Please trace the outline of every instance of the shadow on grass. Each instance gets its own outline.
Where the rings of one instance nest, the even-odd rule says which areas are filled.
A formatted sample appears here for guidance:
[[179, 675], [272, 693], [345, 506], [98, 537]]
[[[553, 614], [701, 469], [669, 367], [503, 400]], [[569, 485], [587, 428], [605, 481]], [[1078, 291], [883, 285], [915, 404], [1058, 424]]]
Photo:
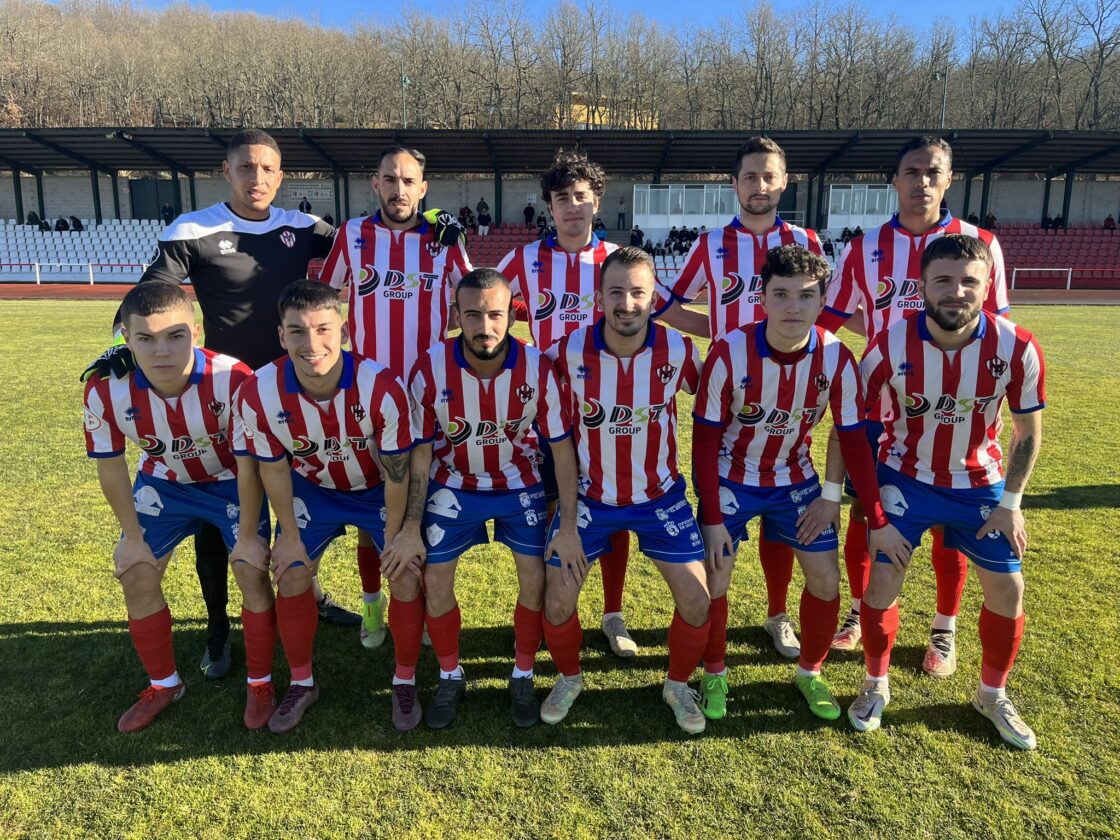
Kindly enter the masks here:
[[[245, 694], [243, 644], [239, 628], [233, 630], [233, 665], [229, 678], [208, 682], [197, 669], [206, 637], [204, 621], [176, 621], [175, 651], [188, 693], [146, 731], [125, 737], [116, 731], [116, 720], [146, 683], [122, 622], [0, 624], [0, 660], [6, 667], [0, 690], [5, 713], [0, 728], [0, 773], [91, 763], [107, 766], [132, 766], [218, 756], [358, 749], [386, 753], [444, 747], [543, 749], [678, 742], [686, 739], [659, 695], [667, 664], [664, 632], [638, 631], [634, 635], [645, 649], [658, 651], [623, 662], [610, 655], [601, 634], [591, 627], [584, 637], [585, 690], [563, 724], [516, 730], [509, 717], [505, 682], [512, 664], [513, 632], [507, 627], [464, 628], [461, 641], [469, 694], [453, 727], [436, 733], [422, 726], [410, 733], [397, 733], [390, 724], [391, 642], [371, 653], [359, 647], [356, 631], [321, 624], [317, 639], [315, 671], [323, 696], [297, 729], [284, 736], [245, 731], [241, 722]], [[771, 680], [758, 673], [758, 679], [736, 679], [727, 719], [710, 723], [705, 738], [744, 739], [768, 735], [845, 728], [845, 720], [829, 723], [810, 715], [791, 679]], [[731, 644], [750, 647], [745, 656], [736, 651], [733, 664], [773, 665], [779, 662], [760, 628], [732, 629]], [[422, 704], [430, 699], [438, 674], [431, 651], [424, 651], [418, 674]], [[544, 652], [538, 660], [540, 700], [551, 687], [555, 671]], [[286, 688], [287, 674], [279, 647], [276, 654], [278, 684]], [[954, 710], [944, 727], [959, 728], [960, 710]], [[988, 739], [985, 730], [977, 726], [977, 737]]]
[[1056, 488], [1049, 492], [1040, 494], [1030, 493], [1025, 500], [1029, 507], [1066, 510], [1101, 508], [1120, 508], [1120, 485], [1114, 484], [1100, 485], [1068, 486]]

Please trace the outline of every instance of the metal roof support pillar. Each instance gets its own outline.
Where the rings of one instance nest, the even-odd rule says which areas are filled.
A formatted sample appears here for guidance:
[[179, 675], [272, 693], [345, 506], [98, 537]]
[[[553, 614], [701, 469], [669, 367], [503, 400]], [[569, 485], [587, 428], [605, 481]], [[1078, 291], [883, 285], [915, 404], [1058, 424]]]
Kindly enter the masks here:
[[17, 224], [23, 224], [25, 220], [23, 205], [22, 186], [21, 181], [22, 173], [18, 168], [12, 167], [13, 188], [15, 207], [15, 211]]
[[110, 177], [113, 201], [115, 219], [120, 220], [121, 216], [118, 170], [113, 170], [109, 172]]
[[1065, 174], [1065, 184], [1063, 196], [1062, 216], [1063, 220], [1063, 229], [1068, 229], [1070, 222], [1070, 211], [1073, 187], [1075, 178], [1075, 172], [1071, 170]]
[[812, 226], [814, 230], [819, 230], [825, 226], [825, 220], [826, 216], [824, 204], [825, 198], [825, 188], [826, 174], [822, 170], [818, 175], [816, 209], [816, 221]]
[[341, 196], [341, 186], [339, 180], [339, 172], [336, 168], [333, 173], [333, 177], [335, 213], [335, 225], [340, 227], [343, 219], [342, 213]]
[[182, 194], [179, 173], [175, 168], [170, 171], [173, 186], [172, 195], [173, 207], [176, 218], [183, 213], [183, 209]]
[[196, 193], [196, 183], [194, 170], [188, 173], [189, 197], [190, 195], [191, 210], [195, 211], [199, 210]]
[[805, 228], [810, 226], [809, 220], [812, 218], [813, 211], [814, 189], [814, 176], [810, 175], [806, 184], [806, 197], [805, 222]]
[[345, 207], [345, 218], [348, 219], [352, 217], [351, 200], [350, 191], [349, 176], [347, 172], [342, 171], [341, 176], [343, 180], [344, 199]]
[[40, 169], [35, 174], [37, 193], [38, 212], [41, 219], [46, 219], [43, 175]]
[[1044, 187], [1044, 193], [1042, 203], [1042, 208], [1040, 222], [1041, 225], [1046, 226], [1047, 220], [1049, 213], [1049, 209], [1052, 181], [1052, 176], [1048, 173], [1045, 178]]
[[982, 175], [982, 185], [980, 215], [981, 224], [983, 225], [989, 213], [989, 207], [991, 184], [991, 170], [985, 170]]
[[494, 211], [492, 223], [499, 226], [502, 222], [502, 210], [503, 206], [502, 199], [502, 173], [500, 169], [495, 169], [494, 182], [494, 190], [495, 202]]
[[95, 168], [91, 167], [89, 170], [91, 183], [91, 189], [94, 208], [94, 213], [96, 224], [101, 225], [103, 221], [100, 192], [99, 179], [99, 171]]
[[972, 173], [966, 173], [964, 177], [964, 193], [961, 217], [963, 220], [967, 220], [970, 210], [971, 196], [971, 192], [973, 177]]

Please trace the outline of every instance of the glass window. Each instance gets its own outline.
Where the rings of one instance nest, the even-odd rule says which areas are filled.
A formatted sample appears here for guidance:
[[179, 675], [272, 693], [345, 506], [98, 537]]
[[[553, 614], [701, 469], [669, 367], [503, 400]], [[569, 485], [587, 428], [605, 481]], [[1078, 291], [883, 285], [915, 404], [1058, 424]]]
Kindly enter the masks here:
[[714, 215], [719, 214], [720, 185], [706, 185], [704, 195], [704, 215]]
[[733, 187], [729, 185], [721, 186], [721, 214], [730, 217], [737, 215], [740, 210], [737, 197]]
[[686, 185], [684, 193], [685, 202], [684, 209], [685, 213], [691, 215], [701, 215], [704, 211], [704, 194], [705, 190], [703, 185]]
[[865, 211], [866, 187], [862, 185], [853, 187], [851, 194], [851, 214], [856, 215], [862, 215]]
[[683, 194], [684, 192], [683, 185], [675, 184], [670, 186], [670, 204], [669, 213], [676, 215], [683, 214], [684, 210]]
[[648, 212], [648, 200], [649, 190], [647, 185], [639, 185], [634, 187], [633, 208], [634, 215], [646, 215]]
[[649, 191], [649, 215], [664, 215], [669, 213], [669, 191], [666, 185], [651, 185]]
[[851, 213], [851, 195], [852, 191], [850, 186], [837, 186], [835, 185], [830, 187], [830, 197], [829, 212], [833, 214], [846, 215]]

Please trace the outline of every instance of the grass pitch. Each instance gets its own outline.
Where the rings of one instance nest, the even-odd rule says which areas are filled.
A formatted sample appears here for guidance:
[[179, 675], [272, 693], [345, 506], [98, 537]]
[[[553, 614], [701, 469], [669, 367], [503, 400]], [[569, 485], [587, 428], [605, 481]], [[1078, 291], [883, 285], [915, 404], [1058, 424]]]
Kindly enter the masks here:
[[[792, 682], [793, 665], [778, 659], [762, 629], [764, 589], [753, 545], [741, 550], [730, 602], [730, 715], [694, 739], [681, 734], [660, 697], [672, 600], [649, 562], [631, 558], [626, 611], [642, 654], [628, 663], [612, 659], [597, 628], [602, 591], [594, 574], [583, 599], [585, 690], [565, 724], [522, 731], [509, 722], [505, 685], [512, 658], [515, 575], [504, 551], [475, 549], [461, 567], [462, 647], [469, 697], [451, 730], [398, 734], [389, 726], [391, 643], [371, 654], [359, 646], [356, 632], [320, 625], [315, 665], [323, 696], [298, 729], [284, 737], [243, 730], [244, 668], [239, 627], [231, 677], [208, 683], [197, 669], [206, 632], [189, 543], [180, 548], [165, 580], [186, 696], [144, 733], [118, 735], [114, 723], [146, 681], [126, 635], [124, 603], [108, 559], [117, 530], [83, 449], [78, 372], [103, 346], [115, 302], [0, 302], [0, 591], [0, 837], [329, 837], [396, 836], [587, 837], [597, 836], [1114, 837], [1120, 820], [1118, 603], [1116, 533], [1120, 525], [1120, 355], [1113, 308], [1019, 307], [1015, 317], [1036, 333], [1046, 356], [1048, 400], [1042, 456], [1024, 502], [1031, 543], [1026, 561], [1028, 629], [1009, 691], [1040, 739], [1038, 752], [1024, 755], [1007, 747], [967, 702], [978, 680], [980, 652], [975, 630], [981, 595], [974, 577], [967, 586], [960, 624], [960, 672], [943, 683], [922, 676], [920, 662], [934, 605], [927, 541], [911, 567], [892, 672], [893, 699], [880, 732], [860, 737], [845, 720], [827, 724], [810, 715]], [[335, 544], [324, 561], [321, 578], [342, 600], [356, 607], [359, 586], [351, 536]], [[863, 676], [858, 654], [831, 657], [825, 670], [845, 708]], [[426, 652], [417, 677], [426, 701], [438, 672]], [[537, 667], [540, 696], [551, 686], [554, 669], [543, 651]], [[690, 405], [682, 404], [681, 466], [687, 470]], [[239, 612], [239, 597], [231, 580], [231, 615]], [[794, 615], [801, 579], [796, 575], [790, 604]], [[278, 650], [277, 682], [288, 681]]]

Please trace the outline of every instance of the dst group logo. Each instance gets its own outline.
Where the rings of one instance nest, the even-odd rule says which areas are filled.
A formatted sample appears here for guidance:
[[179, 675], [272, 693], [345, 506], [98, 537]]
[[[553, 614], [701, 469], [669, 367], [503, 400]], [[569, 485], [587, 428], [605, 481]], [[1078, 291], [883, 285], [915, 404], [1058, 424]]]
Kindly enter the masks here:
[[817, 418], [819, 411], [815, 406], [798, 408], [788, 411], [778, 408], [774, 408], [767, 412], [766, 408], [758, 403], [744, 404], [737, 414], [737, 418], [743, 425], [754, 426], [764, 422], [765, 431], [771, 435], [787, 435], [794, 434], [805, 423], [812, 423]]
[[934, 418], [944, 425], [956, 425], [966, 422], [968, 414], [983, 412], [990, 403], [997, 399], [995, 395], [980, 397], [964, 397], [944, 394], [934, 398], [928, 397], [920, 393], [913, 393], [905, 396], [905, 411], [908, 418], [916, 418], [924, 416], [932, 410]]
[[890, 308], [895, 304], [899, 309], [910, 310], [920, 310], [924, 308], [924, 302], [918, 295], [918, 280], [907, 279], [897, 282], [891, 277], [884, 277], [878, 282], [876, 290], [875, 309], [881, 311]]
[[414, 272], [406, 273], [396, 270], [385, 271], [384, 277], [372, 264], [364, 264], [358, 273], [357, 290], [360, 297], [368, 296], [380, 288], [383, 298], [404, 300], [412, 298], [417, 290], [431, 292], [439, 278], [438, 274], [426, 272]]
[[745, 293], [749, 293], [748, 302], [753, 303], [759, 303], [761, 298], [762, 278], [757, 274], [751, 277], [749, 281], [737, 273], [728, 273], [721, 281], [721, 289], [720, 302], [724, 305], [729, 305], [739, 300]]
[[534, 319], [540, 321], [550, 319], [556, 312], [559, 320], [563, 322], [581, 322], [589, 319], [595, 308], [594, 294], [579, 295], [572, 292], [566, 292], [558, 296], [550, 290], [544, 289], [538, 293], [538, 304]]
[[608, 412], [604, 406], [595, 399], [589, 398], [582, 403], [581, 412], [583, 425], [589, 429], [597, 429], [606, 422], [608, 434], [619, 436], [631, 436], [641, 434], [645, 426], [658, 422], [670, 403], [665, 403], [648, 406], [633, 407], [622, 405], [614, 405]]

